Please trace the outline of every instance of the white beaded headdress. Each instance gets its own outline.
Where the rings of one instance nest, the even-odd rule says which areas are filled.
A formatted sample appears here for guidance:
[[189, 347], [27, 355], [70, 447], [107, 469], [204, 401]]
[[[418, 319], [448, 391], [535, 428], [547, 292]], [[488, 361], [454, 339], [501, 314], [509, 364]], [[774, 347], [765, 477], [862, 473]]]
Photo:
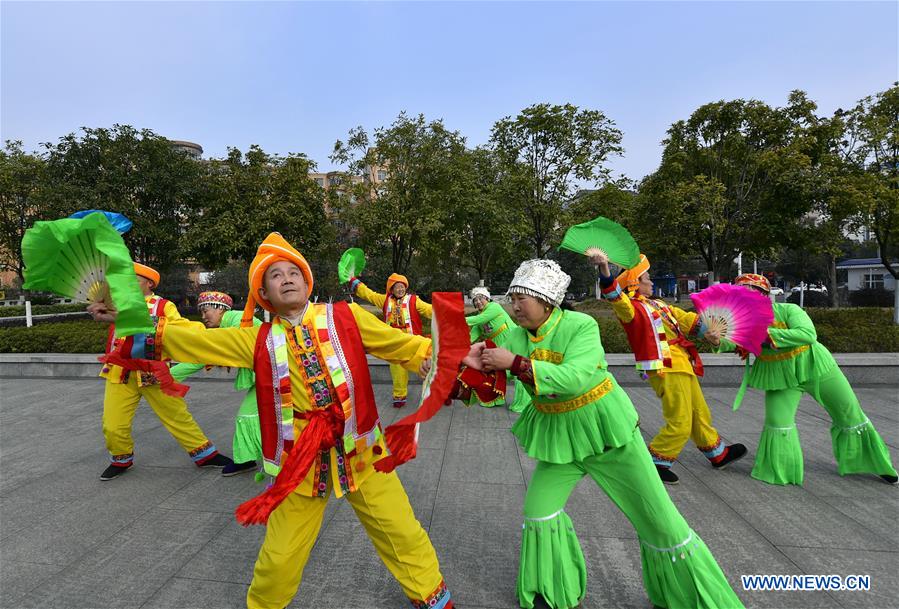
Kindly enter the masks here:
[[477, 287], [472, 288], [470, 292], [470, 297], [473, 301], [477, 296], [483, 296], [489, 300], [491, 297], [489, 290], [485, 287], [479, 286], [475, 286]]
[[540, 259], [533, 259], [524, 262], [517, 268], [507, 294], [518, 293], [536, 297], [558, 306], [563, 302], [571, 277], [563, 271], [555, 261]]

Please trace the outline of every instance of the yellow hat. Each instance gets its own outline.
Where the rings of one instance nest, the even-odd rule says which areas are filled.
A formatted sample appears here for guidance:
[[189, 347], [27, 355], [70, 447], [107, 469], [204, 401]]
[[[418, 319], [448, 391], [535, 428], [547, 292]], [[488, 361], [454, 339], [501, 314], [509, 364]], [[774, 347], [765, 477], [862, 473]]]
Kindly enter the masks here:
[[134, 262], [134, 271], [136, 275], [140, 276], [152, 281], [155, 288], [159, 285], [161, 277], [159, 272], [148, 266]]
[[389, 277], [387, 281], [387, 285], [386, 292], [390, 295], [393, 285], [397, 283], [401, 283], [405, 285], [408, 290], [409, 286], [409, 283], [407, 278], [403, 275], [396, 273], [392, 273]]
[[270, 302], [259, 295], [259, 290], [262, 286], [265, 272], [273, 264], [280, 261], [288, 261], [297, 265], [300, 269], [305, 279], [310, 294], [314, 284], [311, 268], [305, 258], [278, 233], [274, 232], [269, 234], [259, 247], [256, 255], [250, 266], [248, 275], [249, 291], [248, 297], [241, 322], [242, 326], [251, 326], [256, 303], [269, 312], [276, 312]]
[[620, 273], [617, 280], [621, 289], [627, 292], [632, 292], [636, 291], [640, 277], [650, 269], [650, 263], [645, 255], [640, 254], [639, 262], [633, 267]]

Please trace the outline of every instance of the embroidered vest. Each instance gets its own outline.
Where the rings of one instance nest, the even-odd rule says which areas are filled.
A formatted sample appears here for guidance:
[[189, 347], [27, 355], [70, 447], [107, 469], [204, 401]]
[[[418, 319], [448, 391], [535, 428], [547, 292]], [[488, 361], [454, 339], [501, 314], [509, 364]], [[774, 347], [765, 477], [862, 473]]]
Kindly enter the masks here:
[[[671, 356], [670, 349], [665, 332], [662, 315], [657, 304], [643, 299], [632, 298], [634, 317], [629, 323], [622, 322], [630, 345], [635, 357], [637, 370], [641, 372], [660, 370], [666, 367], [671, 367]], [[674, 327], [677, 328], [676, 321]]]
[[[398, 304], [395, 298], [388, 294], [383, 306], [384, 321], [392, 327], [400, 329], [412, 334], [419, 335], [423, 335], [423, 327], [421, 319], [416, 307], [416, 295], [406, 294]], [[401, 316], [401, 325], [397, 325], [394, 319], [396, 317], [397, 307]]]
[[[343, 301], [331, 304], [311, 304], [314, 329], [310, 339], [316, 343], [335, 393], [328, 402], [340, 404], [343, 414], [343, 448], [347, 456], [351, 456], [377, 443], [382, 435], [362, 339], [349, 305]], [[256, 377], [257, 403], [260, 421], [264, 470], [271, 475], [277, 475], [285, 457], [290, 451], [294, 443], [293, 409], [288, 358], [296, 356], [291, 352], [287, 331], [296, 332], [300, 327], [287, 330], [281, 324], [264, 323], [259, 329], [254, 354], [254, 370]], [[297, 361], [299, 368], [305, 372], [308, 362]], [[314, 409], [316, 405], [316, 398], [309, 396]]]
[[[687, 351], [695, 374], [703, 377], [703, 365], [695, 345], [686, 338], [670, 308], [662, 301], [654, 300], [641, 297], [636, 297], [631, 299], [634, 309], [634, 318], [628, 323], [622, 323], [635, 357], [637, 370], [642, 373], [649, 371], [657, 371], [672, 367], [671, 356], [671, 344], [679, 345]], [[664, 325], [666, 321], [676, 334], [674, 341], [668, 341]]]

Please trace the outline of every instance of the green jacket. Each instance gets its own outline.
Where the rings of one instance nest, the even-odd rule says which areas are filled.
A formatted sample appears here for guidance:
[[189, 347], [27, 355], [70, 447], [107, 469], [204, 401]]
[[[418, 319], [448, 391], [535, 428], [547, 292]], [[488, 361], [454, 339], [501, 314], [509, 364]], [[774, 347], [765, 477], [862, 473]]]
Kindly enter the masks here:
[[[180, 382], [192, 375], [202, 370], [207, 366], [203, 364], [185, 363], [179, 363], [171, 368], [171, 373], [175, 380]], [[254, 387], [255, 383], [254, 372], [250, 369], [239, 368], [237, 372], [234, 385], [236, 390], [248, 390]], [[242, 315], [242, 311], [230, 310], [225, 312], [221, 320], [219, 328], [233, 328], [240, 327], [240, 323]], [[254, 317], [253, 322], [253, 326], [260, 326], [262, 322]]]
[[[811, 379], [826, 374], [837, 365], [830, 352], [818, 341], [814, 324], [805, 311], [797, 305], [789, 303], [772, 303], [775, 319], [768, 331], [772, 344], [763, 346], [760, 356], [756, 358], [749, 371], [748, 386], [764, 390], [776, 390], [797, 387]], [[719, 351], [734, 351], [735, 345], [726, 339], [721, 342]]]
[[510, 316], [500, 304], [489, 300], [484, 309], [478, 314], [466, 317], [466, 322], [471, 329], [470, 334], [470, 339], [472, 343], [489, 339], [500, 346], [504, 346], [505, 337], [509, 329], [516, 326]]
[[608, 371], [597, 323], [592, 317], [578, 312], [561, 310], [557, 306], [544, 324], [533, 333], [519, 326], [510, 328], [505, 348], [531, 360], [535, 385], [522, 384], [533, 397], [533, 406], [526, 409], [513, 426], [512, 430], [530, 457], [554, 463], [567, 463], [581, 460], [633, 441], [638, 416], [626, 393], [620, 388]]

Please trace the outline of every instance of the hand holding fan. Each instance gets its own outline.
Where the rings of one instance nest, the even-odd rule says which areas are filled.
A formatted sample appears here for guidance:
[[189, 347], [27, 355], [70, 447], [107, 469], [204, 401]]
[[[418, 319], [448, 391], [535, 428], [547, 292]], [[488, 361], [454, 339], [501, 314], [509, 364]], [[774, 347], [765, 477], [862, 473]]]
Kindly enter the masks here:
[[22, 251], [24, 266], [25, 289], [48, 291], [82, 302], [112, 302], [117, 312], [116, 337], [155, 331], [139, 286], [130, 254], [121, 236], [113, 226], [105, 212], [95, 212], [80, 218], [69, 218], [52, 221], [40, 221], [26, 231], [22, 241]]
[[623, 268], [633, 268], [639, 261], [639, 247], [629, 232], [621, 225], [604, 217], [600, 216], [588, 222], [573, 226], [568, 229], [559, 248], [563, 248], [588, 256], [593, 256], [600, 252], [605, 253], [610, 261]]
[[364, 252], [359, 248], [348, 248], [342, 255], [338, 264], [338, 274], [340, 283], [346, 283], [353, 277], [361, 274], [365, 267], [366, 263]]
[[755, 355], [760, 355], [762, 342], [766, 340], [768, 328], [775, 320], [770, 299], [758, 292], [730, 284], [717, 284], [690, 296], [702, 322], [708, 330], [717, 331], [722, 339], [726, 339]]

